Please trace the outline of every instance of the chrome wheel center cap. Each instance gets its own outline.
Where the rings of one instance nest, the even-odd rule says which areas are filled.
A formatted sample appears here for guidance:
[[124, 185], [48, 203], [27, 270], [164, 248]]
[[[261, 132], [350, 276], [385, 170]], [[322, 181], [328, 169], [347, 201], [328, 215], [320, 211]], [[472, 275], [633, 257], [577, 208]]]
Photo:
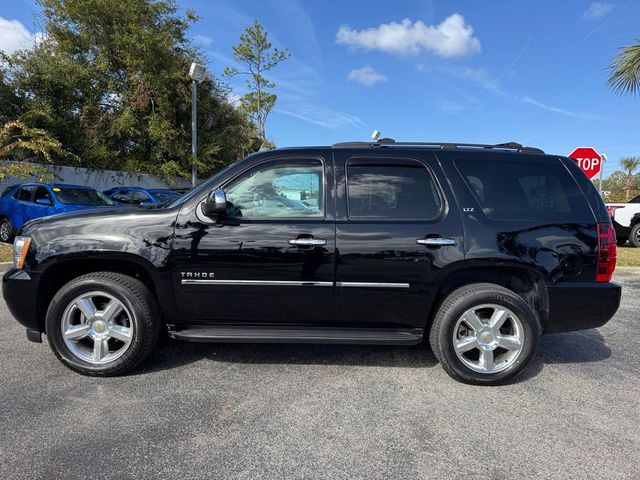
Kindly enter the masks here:
[[98, 320], [93, 323], [93, 328], [95, 332], [99, 334], [103, 334], [107, 332], [108, 328], [106, 323], [102, 320]]
[[477, 337], [478, 343], [481, 349], [486, 350], [491, 350], [497, 347], [497, 343], [496, 339], [493, 333], [490, 329], [483, 329], [478, 333]]

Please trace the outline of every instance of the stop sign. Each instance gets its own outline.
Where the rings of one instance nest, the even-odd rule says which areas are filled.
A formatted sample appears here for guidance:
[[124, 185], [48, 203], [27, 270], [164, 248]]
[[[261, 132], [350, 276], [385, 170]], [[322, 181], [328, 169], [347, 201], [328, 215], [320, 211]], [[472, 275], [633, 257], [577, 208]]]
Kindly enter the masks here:
[[600, 172], [602, 167], [602, 157], [593, 147], [577, 147], [568, 157], [575, 160], [580, 168], [590, 180], [592, 178]]

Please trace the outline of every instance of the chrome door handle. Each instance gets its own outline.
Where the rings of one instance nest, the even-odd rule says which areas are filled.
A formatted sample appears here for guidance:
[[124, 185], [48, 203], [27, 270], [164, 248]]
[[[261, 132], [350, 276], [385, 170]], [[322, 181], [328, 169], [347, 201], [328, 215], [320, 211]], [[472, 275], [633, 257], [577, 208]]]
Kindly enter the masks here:
[[441, 237], [434, 237], [430, 238], [424, 238], [416, 239], [416, 243], [420, 245], [430, 246], [431, 247], [452, 246], [456, 244], [456, 242], [454, 239]]
[[327, 244], [327, 242], [325, 239], [303, 238], [297, 238], [295, 239], [289, 239], [288, 241], [289, 245], [302, 246], [307, 246], [305, 247], [314, 246], [323, 246]]

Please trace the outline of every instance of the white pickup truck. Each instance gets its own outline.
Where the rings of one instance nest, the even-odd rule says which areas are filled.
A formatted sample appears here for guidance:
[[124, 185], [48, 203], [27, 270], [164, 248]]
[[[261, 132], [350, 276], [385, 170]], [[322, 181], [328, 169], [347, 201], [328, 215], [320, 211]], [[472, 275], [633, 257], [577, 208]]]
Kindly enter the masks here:
[[640, 247], [640, 194], [626, 203], [607, 203], [606, 205], [612, 220], [616, 233], [618, 246], [621, 246], [628, 240], [631, 245], [635, 247]]

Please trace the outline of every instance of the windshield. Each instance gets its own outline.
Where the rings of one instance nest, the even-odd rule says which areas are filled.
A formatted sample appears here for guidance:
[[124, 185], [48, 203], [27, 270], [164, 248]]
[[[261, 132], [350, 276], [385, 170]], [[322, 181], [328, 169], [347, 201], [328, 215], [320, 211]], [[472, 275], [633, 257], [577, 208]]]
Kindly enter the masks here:
[[55, 186], [54, 191], [59, 201], [64, 204], [101, 205], [113, 205], [114, 203], [104, 195], [95, 190], [82, 188], [56, 187]]
[[153, 191], [148, 192], [161, 204], [166, 204], [180, 197], [180, 194], [173, 192]]

